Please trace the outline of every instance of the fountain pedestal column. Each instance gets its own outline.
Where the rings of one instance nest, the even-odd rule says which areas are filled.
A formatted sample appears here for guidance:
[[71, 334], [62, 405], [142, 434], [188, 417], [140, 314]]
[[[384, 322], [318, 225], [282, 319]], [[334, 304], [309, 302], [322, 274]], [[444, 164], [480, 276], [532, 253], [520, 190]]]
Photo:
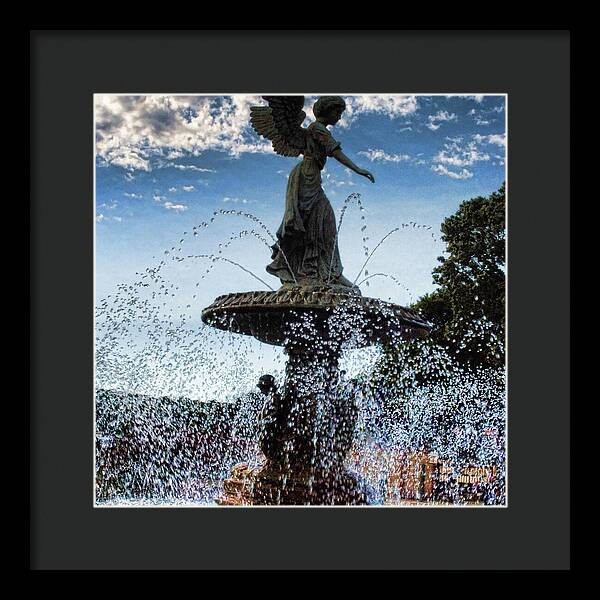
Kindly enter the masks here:
[[354, 397], [347, 383], [341, 380], [338, 367], [339, 345], [324, 344], [322, 340], [307, 336], [297, 336], [285, 345], [288, 356], [283, 393], [273, 393], [263, 415], [263, 431], [260, 444], [268, 461], [254, 477], [252, 500], [254, 504], [299, 505], [366, 504], [366, 498], [356, 478], [344, 468], [344, 460], [351, 446], [357, 412]]

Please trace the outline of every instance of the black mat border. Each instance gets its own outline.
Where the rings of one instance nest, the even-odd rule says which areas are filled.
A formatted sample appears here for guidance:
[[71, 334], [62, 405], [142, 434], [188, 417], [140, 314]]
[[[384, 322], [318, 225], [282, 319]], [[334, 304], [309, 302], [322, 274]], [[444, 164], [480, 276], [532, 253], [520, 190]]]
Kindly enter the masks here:
[[[31, 566], [37, 569], [560, 569], [569, 567], [569, 307], [570, 38], [568, 32], [356, 32], [74, 32], [40, 31], [31, 33], [31, 447]], [[505, 509], [93, 509], [91, 481], [92, 380], [92, 93], [97, 92], [306, 92], [508, 92], [509, 115], [509, 507]]]

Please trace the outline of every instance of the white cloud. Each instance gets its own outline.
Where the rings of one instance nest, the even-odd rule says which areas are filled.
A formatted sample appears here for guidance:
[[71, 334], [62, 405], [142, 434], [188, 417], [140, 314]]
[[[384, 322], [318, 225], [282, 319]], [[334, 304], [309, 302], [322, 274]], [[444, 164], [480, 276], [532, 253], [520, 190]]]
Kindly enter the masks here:
[[[433, 163], [432, 170], [437, 173], [455, 179], [467, 179], [473, 177], [473, 172], [466, 168], [475, 165], [476, 163], [490, 161], [492, 157], [479, 146], [483, 143], [494, 143], [501, 145], [504, 135], [483, 136], [479, 134], [475, 134], [470, 141], [464, 142], [462, 136], [454, 137], [446, 137], [446, 141], [443, 145], [442, 149], [433, 157]], [[502, 156], [494, 155], [493, 159], [502, 160]], [[495, 166], [499, 164], [495, 162], [491, 163]]]
[[473, 135], [473, 139], [478, 143], [485, 143], [492, 144], [500, 146], [506, 146], [506, 136], [505, 132], [500, 134], [496, 134], [484, 135], [477, 134]]
[[469, 166], [481, 161], [486, 161], [490, 159], [489, 155], [480, 151], [474, 141], [470, 142], [466, 145], [462, 145], [458, 140], [462, 140], [462, 138], [453, 138], [455, 139], [446, 138], [452, 140], [447, 142], [434, 158], [434, 163], [449, 165], [455, 167], [464, 167]]
[[223, 202], [228, 203], [236, 203], [246, 204], [250, 203], [250, 201], [244, 198], [234, 197], [230, 197], [226, 196], [224, 197], [223, 198]]
[[163, 205], [166, 209], [171, 210], [178, 212], [184, 211], [188, 209], [187, 205], [181, 204], [175, 204], [169, 201], [168, 201], [163, 204]]
[[177, 191], [177, 188], [175, 187], [171, 187], [167, 190], [172, 193], [173, 193]]
[[464, 168], [458, 172], [452, 171], [446, 168], [444, 165], [439, 164], [432, 166], [432, 170], [437, 173], [441, 175], [445, 175], [451, 178], [456, 179], [467, 179], [473, 176], [472, 172]]
[[498, 120], [496, 116], [504, 111], [504, 104], [500, 104], [488, 109], [483, 109], [477, 110], [473, 109], [467, 113], [475, 119], [474, 120], [477, 125], [487, 125]]
[[457, 115], [454, 113], [449, 113], [445, 110], [441, 110], [434, 115], [428, 115], [428, 122], [426, 126], [431, 130], [436, 131], [440, 126], [441, 122], [453, 121], [457, 121]]
[[160, 203], [165, 200], [166, 200], [166, 197], [161, 195], [153, 195], [153, 200], [158, 203]]
[[[191, 165], [165, 165], [164, 162], [188, 156], [198, 156], [207, 150], [221, 151], [237, 157], [244, 153], [273, 153], [270, 141], [256, 135], [251, 126], [249, 118], [251, 106], [266, 104], [259, 96], [243, 95], [215, 97], [195, 96], [169, 96], [161, 95], [139, 96], [97, 95], [95, 102], [96, 136], [96, 151], [100, 166], [117, 165], [131, 172], [137, 170], [150, 171], [157, 166], [173, 166], [181, 170], [212, 171]], [[418, 111], [417, 96], [380, 95], [376, 96], [345, 96], [347, 108], [339, 124], [346, 128], [362, 114], [377, 113], [393, 118], [404, 117]], [[312, 105], [317, 98], [306, 97], [304, 110], [312, 120]]]
[[346, 104], [346, 109], [341, 120], [338, 124], [343, 127], [347, 127], [357, 119], [362, 114], [376, 113], [385, 115], [391, 118], [405, 117], [416, 112], [418, 108], [417, 96], [411, 95], [373, 95], [371, 96], [352, 96], [344, 97]]
[[186, 192], [191, 192], [195, 190], [195, 187], [192, 185], [184, 185], [183, 187], [182, 185], [182, 190]]
[[485, 96], [486, 95], [464, 95], [453, 94], [445, 96], [449, 99], [453, 97], [471, 99], [478, 103], [482, 102]]
[[103, 208], [107, 210], [114, 210], [118, 205], [117, 201], [115, 201], [113, 200], [110, 204], [106, 203], [103, 203], [98, 206], [101, 208]]
[[130, 198], [139, 199], [143, 198], [143, 196], [142, 194], [132, 193], [125, 192], [124, 194], [125, 196]]
[[164, 165], [167, 167], [172, 167], [179, 170], [188, 171], [206, 172], [211, 173], [217, 173], [217, 171], [213, 169], [207, 168], [201, 168], [194, 165], [189, 165], [173, 164], [171, 165]]
[[188, 155], [197, 156], [209, 149], [222, 151], [238, 157], [243, 152], [272, 152], [270, 141], [258, 138], [251, 128], [249, 120], [250, 105], [265, 104], [259, 97], [242, 95], [219, 97], [187, 96], [164, 96], [160, 95], [138, 96], [97, 95], [96, 100], [96, 151], [101, 165], [118, 165], [130, 171], [137, 170], [151, 171], [153, 159], [171, 160]]
[[380, 149], [370, 149], [367, 151], [361, 151], [357, 153], [360, 155], [364, 155], [371, 161], [394, 162], [396, 163], [409, 160], [412, 158], [406, 154], [394, 154], [387, 153]]
[[337, 187], [348, 186], [352, 186], [356, 185], [354, 181], [353, 182], [351, 178], [347, 180], [340, 180], [336, 178], [330, 173], [325, 174], [326, 185], [332, 185]]
[[112, 217], [108, 216], [105, 216], [105, 215], [101, 213], [96, 216], [96, 222], [99, 222], [98, 223], [111, 221], [118, 222], [122, 222], [122, 218], [117, 216]]

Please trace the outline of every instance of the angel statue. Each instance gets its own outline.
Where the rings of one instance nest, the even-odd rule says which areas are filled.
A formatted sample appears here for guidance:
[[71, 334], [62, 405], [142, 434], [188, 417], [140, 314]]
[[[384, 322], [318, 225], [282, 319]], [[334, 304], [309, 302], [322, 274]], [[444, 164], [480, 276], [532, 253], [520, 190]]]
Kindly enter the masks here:
[[306, 116], [303, 110], [305, 96], [263, 96], [269, 105], [251, 107], [251, 125], [258, 134], [272, 141], [273, 149], [280, 155], [292, 157], [303, 155], [303, 159], [292, 169], [288, 180], [284, 216], [277, 233], [277, 243], [272, 246], [272, 261], [266, 268], [267, 272], [278, 277], [282, 284], [329, 284], [346, 286], [358, 292], [353, 283], [342, 275], [343, 268], [339, 254], [335, 216], [331, 205], [322, 187], [321, 173], [328, 157], [332, 157], [345, 166], [374, 183], [374, 177], [370, 172], [357, 166], [342, 152], [340, 143], [334, 139], [327, 127], [339, 121], [346, 107], [345, 101], [340, 96], [322, 96], [315, 103], [312, 110], [317, 120], [305, 128], [301, 126]]

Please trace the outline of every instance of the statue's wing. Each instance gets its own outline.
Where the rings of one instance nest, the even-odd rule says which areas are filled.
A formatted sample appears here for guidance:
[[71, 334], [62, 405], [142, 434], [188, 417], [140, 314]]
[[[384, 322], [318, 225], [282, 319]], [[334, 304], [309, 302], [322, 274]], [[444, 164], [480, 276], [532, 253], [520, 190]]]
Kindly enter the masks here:
[[304, 96], [262, 96], [269, 106], [254, 106], [250, 108], [250, 118], [252, 126], [258, 134], [272, 141], [273, 148], [279, 155], [296, 157], [306, 148], [306, 131], [301, 125], [307, 115], [303, 110]]

